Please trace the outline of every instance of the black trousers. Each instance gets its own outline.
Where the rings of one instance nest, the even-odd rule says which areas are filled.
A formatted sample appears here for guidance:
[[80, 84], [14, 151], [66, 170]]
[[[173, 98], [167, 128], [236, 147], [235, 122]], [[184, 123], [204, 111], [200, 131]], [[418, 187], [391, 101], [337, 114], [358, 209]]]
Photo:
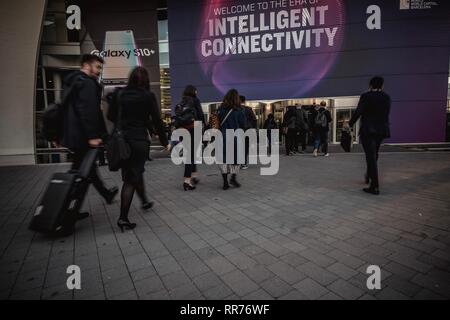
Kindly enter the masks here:
[[379, 149], [383, 139], [382, 137], [371, 135], [361, 135], [361, 140], [363, 148], [365, 153], [367, 168], [367, 174], [370, 180], [370, 188], [378, 188], [379, 186], [378, 171], [378, 167], [377, 163], [378, 159]]
[[189, 129], [191, 140], [190, 152], [191, 162], [190, 164], [186, 163], [185, 165], [184, 176], [185, 178], [189, 178], [191, 177], [193, 172], [197, 172], [197, 165], [195, 164], [195, 160], [194, 133], [194, 129]]
[[291, 152], [295, 151], [296, 138], [297, 130], [295, 129], [288, 129], [287, 132], [285, 139], [285, 147], [286, 155], [287, 155]]
[[[89, 177], [93, 185], [100, 195], [105, 198], [109, 195], [109, 191], [105, 186], [103, 182], [100, 178], [98, 174], [98, 169], [96, 164], [94, 162], [94, 164], [90, 173], [90, 177]], [[83, 151], [78, 151], [74, 152], [73, 156], [73, 160], [72, 169], [79, 169], [84, 158], [88, 150], [81, 150]]]
[[302, 151], [304, 151], [306, 150], [307, 142], [307, 131], [303, 130], [299, 130], [297, 135], [296, 150], [298, 150], [300, 145], [301, 145]]
[[99, 148], [98, 153], [99, 165], [104, 165], [106, 164], [105, 157], [105, 150], [102, 146], [102, 148]]

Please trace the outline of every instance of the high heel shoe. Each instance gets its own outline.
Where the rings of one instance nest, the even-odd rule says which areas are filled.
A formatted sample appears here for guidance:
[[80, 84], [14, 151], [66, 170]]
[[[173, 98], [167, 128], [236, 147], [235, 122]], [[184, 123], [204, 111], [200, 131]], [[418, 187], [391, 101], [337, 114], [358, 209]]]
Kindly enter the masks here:
[[141, 207], [143, 210], [147, 210], [153, 207], [154, 202], [152, 201], [148, 201], [150, 202], [143, 203]]
[[128, 221], [120, 219], [117, 222], [118, 227], [120, 228], [123, 233], [124, 231], [124, 229], [132, 230], [133, 229], [136, 227], [136, 223], [132, 223]]
[[183, 185], [184, 191], [190, 190], [194, 190], [196, 187], [188, 183], [184, 182]]
[[194, 185], [198, 184], [200, 180], [199, 179], [194, 177], [194, 178], [191, 179], [191, 180]]

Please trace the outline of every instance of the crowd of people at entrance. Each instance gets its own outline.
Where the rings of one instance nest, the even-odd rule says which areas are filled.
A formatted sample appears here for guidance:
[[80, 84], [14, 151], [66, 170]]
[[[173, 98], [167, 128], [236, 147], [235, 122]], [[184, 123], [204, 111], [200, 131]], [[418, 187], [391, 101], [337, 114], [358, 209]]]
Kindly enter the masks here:
[[298, 153], [305, 153], [308, 142], [310, 136], [313, 137], [314, 145], [313, 155], [317, 158], [319, 150], [322, 150], [324, 156], [329, 156], [328, 147], [329, 128], [332, 120], [330, 111], [326, 109], [326, 102], [322, 101], [319, 106], [314, 105], [314, 108], [309, 116], [301, 106], [288, 106], [282, 122], [282, 129], [285, 136], [285, 153], [288, 156]]
[[[116, 224], [122, 230], [135, 228], [137, 224], [130, 222], [128, 216], [134, 193], [140, 198], [142, 210], [149, 210], [153, 205], [146, 194], [144, 178], [145, 162], [149, 159], [150, 132], [156, 132], [162, 145], [165, 149], [170, 151], [173, 145], [169, 143], [163, 124], [155, 95], [150, 90], [150, 82], [147, 70], [142, 67], [137, 67], [131, 72], [126, 86], [117, 89], [107, 97], [109, 108], [107, 116], [115, 125], [114, 132], [111, 136], [107, 133], [100, 106], [102, 91], [98, 81], [103, 62], [102, 58], [95, 55], [83, 55], [80, 69], [67, 77], [64, 83], [63, 129], [60, 136], [52, 143], [68, 148], [74, 157], [73, 170], [78, 169], [82, 160], [90, 149], [99, 148], [106, 144], [108, 162], [119, 161], [123, 183], [120, 194], [120, 215]], [[383, 90], [383, 78], [375, 77], [370, 81], [369, 90], [361, 96], [358, 106], [351, 120], [345, 125], [348, 130], [361, 117], [361, 140], [366, 155], [367, 169], [365, 179], [369, 187], [363, 191], [373, 194], [379, 194], [378, 168], [377, 164], [379, 148], [384, 138], [389, 137], [389, 122], [390, 98]], [[194, 133], [194, 121], [201, 121], [204, 126], [220, 130], [226, 140], [226, 130], [248, 129], [257, 127], [257, 119], [251, 107], [245, 105], [245, 98], [235, 89], [228, 90], [220, 106], [207, 123], [202, 110], [197, 90], [193, 85], [187, 85], [183, 92], [181, 101], [175, 105], [172, 114], [174, 128], [186, 128], [192, 137]], [[312, 110], [309, 115], [299, 106], [289, 106], [282, 120], [281, 130], [285, 137], [285, 152], [287, 156], [305, 152], [308, 140], [312, 134], [314, 143], [313, 155], [318, 156], [320, 152], [328, 157], [328, 138], [332, 117], [324, 101]], [[245, 164], [240, 164], [237, 160], [238, 155], [237, 150], [233, 150], [234, 160], [218, 166], [223, 180], [222, 190], [242, 187], [237, 178], [240, 170], [248, 168], [249, 142], [245, 140]], [[108, 203], [112, 203], [119, 190], [115, 187], [111, 188], [105, 187], [97, 171], [97, 166], [93, 163], [89, 176], [90, 181]], [[200, 181], [194, 158], [194, 152], [191, 152], [191, 163], [185, 164], [183, 180], [183, 190], [192, 192]], [[271, 153], [272, 140], [271, 129], [280, 129], [280, 125], [276, 121], [273, 114], [269, 114], [263, 126], [267, 130], [268, 153]], [[85, 219], [90, 213], [78, 213], [78, 219]], [[223, 159], [227, 159], [228, 151], [224, 142]]]

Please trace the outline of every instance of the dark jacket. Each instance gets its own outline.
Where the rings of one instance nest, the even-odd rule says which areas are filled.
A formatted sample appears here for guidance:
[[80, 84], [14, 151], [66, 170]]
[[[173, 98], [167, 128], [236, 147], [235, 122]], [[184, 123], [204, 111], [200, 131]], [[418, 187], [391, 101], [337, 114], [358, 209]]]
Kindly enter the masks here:
[[269, 119], [266, 119], [264, 123], [263, 128], [269, 130], [274, 129], [278, 129], [278, 126], [275, 120], [275, 119], [271, 118], [273, 119], [267, 118]]
[[361, 95], [357, 108], [350, 121], [348, 122], [351, 128], [361, 116], [360, 132], [359, 130], [360, 135], [375, 135], [384, 138], [390, 137], [389, 119], [390, 107], [391, 101], [389, 95], [388, 95], [382, 91], [369, 91]]
[[297, 119], [296, 126], [297, 129], [303, 131], [308, 131], [309, 129], [308, 120], [306, 115], [303, 109], [299, 108], [297, 108], [296, 111], [296, 115]]
[[147, 90], [138, 88], [127, 88], [115, 90], [108, 98], [110, 105], [107, 116], [107, 118], [117, 125], [119, 104], [118, 103], [118, 94], [120, 90], [121, 92], [120, 104], [122, 109], [122, 115], [121, 119], [122, 129], [127, 139], [138, 140], [149, 140], [149, 130], [152, 126], [156, 129], [160, 142], [165, 147], [168, 143], [165, 127], [161, 118], [157, 101], [155, 95], [151, 92]]
[[196, 121], [200, 121], [204, 124], [202, 125], [206, 125], [206, 122], [203, 111], [202, 109], [200, 100], [196, 97], [195, 97], [191, 99], [193, 99], [193, 105], [196, 111]]
[[257, 126], [257, 119], [255, 114], [254, 113], [252, 108], [244, 105], [242, 106], [245, 118], [245, 129], [255, 128], [256, 130]]
[[100, 108], [102, 89], [98, 82], [93, 78], [88, 76], [81, 71], [75, 71], [67, 76], [64, 80], [63, 84], [63, 88], [66, 92], [73, 82], [78, 81], [72, 92], [64, 109], [64, 126], [61, 144], [69, 149], [73, 151], [80, 151], [88, 148], [88, 140], [100, 138], [104, 139], [107, 135], [107, 131], [102, 112]]
[[325, 107], [320, 107], [316, 113], [314, 113], [314, 122], [316, 118], [319, 114], [324, 113], [327, 120], [327, 123], [325, 127], [319, 126], [314, 123], [314, 130], [316, 132], [328, 132], [329, 130], [329, 124], [331, 123], [332, 119], [330, 111], [324, 108]]
[[289, 107], [283, 118], [283, 122], [282, 126], [287, 128], [290, 129], [295, 129], [296, 127], [296, 121], [297, 115], [296, 108], [292, 107]]
[[229, 129], [235, 130], [240, 129], [245, 129], [246, 123], [244, 111], [240, 108], [235, 108], [226, 119], [227, 120], [223, 121], [227, 115], [230, 110], [230, 108], [224, 105], [221, 105], [218, 110], [218, 116], [220, 123], [224, 122], [223, 123], [220, 127], [222, 133], [223, 139], [223, 163], [232, 164], [237, 164], [237, 143], [235, 138], [234, 153], [234, 163], [227, 163], [226, 159], [227, 151], [226, 145], [227, 143], [226, 134], [226, 130]]
[[[190, 105], [195, 111], [195, 120], [197, 121], [201, 121], [205, 127], [207, 125], [206, 122], [203, 111], [202, 109], [200, 100], [196, 97], [187, 96], [183, 96], [181, 101], [180, 104], [186, 105]], [[171, 115], [173, 119], [176, 116], [175, 111], [176, 106], [174, 106], [171, 111]]]

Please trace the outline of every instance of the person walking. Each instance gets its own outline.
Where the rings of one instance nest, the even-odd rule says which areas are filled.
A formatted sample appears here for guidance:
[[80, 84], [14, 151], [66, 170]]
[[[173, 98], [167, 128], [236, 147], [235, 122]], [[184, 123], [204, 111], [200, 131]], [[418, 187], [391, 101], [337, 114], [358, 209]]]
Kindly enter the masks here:
[[[197, 94], [197, 88], [192, 85], [187, 85], [183, 92], [182, 101], [177, 105], [176, 105], [172, 112], [172, 116], [177, 127], [186, 129], [189, 131], [191, 139], [190, 151], [190, 163], [185, 164], [183, 188], [186, 191], [196, 189], [195, 185], [199, 183], [197, 169], [197, 165], [195, 162], [195, 157], [194, 124], [195, 121], [201, 121], [205, 128], [206, 123], [200, 101]], [[182, 120], [182, 124], [178, 123]]]
[[329, 125], [332, 120], [331, 114], [326, 108], [326, 102], [322, 101], [315, 115], [314, 124], [315, 141], [313, 155], [317, 157], [320, 146], [325, 157], [329, 157], [328, 148], [328, 143]]
[[[308, 122], [308, 120], [304, 111], [301, 106], [297, 106], [296, 109], [296, 134], [295, 151], [299, 153], [303, 153], [306, 149], [306, 135], [309, 129]], [[301, 152], [299, 149], [300, 144], [301, 146]]]
[[[223, 164], [219, 165], [223, 180], [223, 189], [226, 190], [229, 188], [230, 184], [235, 187], [240, 187], [241, 185], [236, 179], [240, 166], [238, 163], [238, 151], [236, 137], [234, 143], [234, 158], [227, 162], [227, 155], [233, 150], [229, 150], [227, 144], [226, 131], [232, 129], [230, 130], [244, 129], [246, 125], [246, 121], [245, 116], [240, 107], [241, 103], [237, 89], [231, 89], [226, 94], [221, 105], [218, 110], [218, 116], [220, 125], [220, 129], [223, 139]], [[230, 182], [228, 180], [228, 175], [231, 174]]]
[[[101, 72], [104, 61], [101, 57], [91, 54], [84, 54], [81, 59], [81, 68], [68, 75], [64, 80], [63, 85], [64, 93], [71, 92], [71, 96], [67, 97], [68, 103], [67, 107], [63, 110], [63, 130], [61, 140], [61, 145], [69, 149], [72, 155], [73, 160], [72, 169], [78, 170], [85, 156], [88, 152], [90, 148], [101, 148], [104, 140], [107, 136], [107, 131], [102, 112], [100, 107], [102, 90], [98, 80]], [[99, 175], [97, 166], [95, 163], [90, 174], [90, 180], [95, 188], [108, 204], [112, 203], [118, 191], [118, 187], [106, 188]], [[82, 219], [89, 216], [88, 212], [79, 213], [78, 219]], [[69, 88], [74, 88], [70, 92]]]
[[[248, 106], [245, 105], [246, 101], [246, 97], [241, 95], [239, 98], [240, 98], [241, 107], [245, 117], [245, 125], [244, 130], [252, 129], [256, 129], [257, 127], [257, 119], [255, 114], [252, 108]], [[245, 138], [245, 165], [244, 163], [240, 168], [244, 170], [248, 169], [249, 158], [249, 154], [250, 142], [248, 138]]]
[[274, 116], [272, 113], [268, 115], [268, 117], [265, 122], [263, 128], [267, 130], [268, 151], [268, 155], [272, 154], [271, 153], [272, 140], [271, 135], [271, 130], [279, 129], [278, 128], [278, 126], [274, 118]]
[[295, 146], [297, 131], [296, 127], [297, 119], [297, 114], [295, 106], [288, 106], [287, 111], [284, 116], [283, 121], [283, 130], [285, 134], [285, 152], [287, 156], [293, 155], [295, 152]]
[[[131, 223], [128, 217], [130, 208], [135, 191], [141, 201], [141, 208], [146, 211], [153, 206], [153, 202], [149, 200], [146, 194], [143, 174], [145, 170], [145, 163], [148, 158], [150, 145], [149, 136], [149, 119], [151, 118], [153, 124], [157, 131], [161, 143], [168, 151], [169, 147], [167, 137], [160, 114], [158, 104], [155, 95], [150, 90], [150, 84], [148, 72], [144, 67], [136, 67], [131, 71], [126, 88], [115, 89], [110, 99], [111, 103], [107, 117], [116, 125], [120, 122], [124, 136], [131, 150], [131, 155], [123, 164], [121, 170], [123, 184], [121, 192], [121, 196], [120, 217], [116, 223], [123, 233], [123, 229], [135, 229], [136, 223]], [[119, 108], [121, 116], [119, 120]]]
[[370, 186], [362, 191], [376, 195], [380, 193], [379, 188], [378, 167], [377, 163], [380, 145], [384, 139], [390, 137], [389, 116], [391, 105], [391, 101], [390, 96], [383, 91], [384, 83], [384, 78], [376, 76], [371, 79], [369, 85], [369, 91], [361, 95], [355, 112], [350, 120], [344, 127], [351, 128], [361, 117], [359, 132], [366, 159], [367, 169], [365, 177], [366, 182]]

